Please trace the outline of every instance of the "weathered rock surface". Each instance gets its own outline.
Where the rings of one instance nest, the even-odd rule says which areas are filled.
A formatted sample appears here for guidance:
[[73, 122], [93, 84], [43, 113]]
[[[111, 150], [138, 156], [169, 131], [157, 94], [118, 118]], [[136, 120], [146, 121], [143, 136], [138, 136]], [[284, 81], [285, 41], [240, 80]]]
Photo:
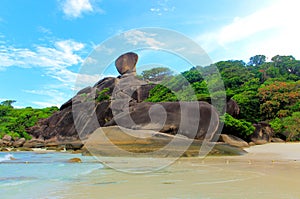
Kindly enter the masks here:
[[117, 125], [127, 128], [141, 129], [154, 130], [166, 133], [175, 135], [176, 133], [189, 137], [187, 138], [206, 139], [204, 138], [211, 139], [218, 128], [219, 122], [219, 117], [217, 112], [214, 107], [209, 104], [205, 102], [165, 102], [157, 103], [143, 102], [138, 104], [137, 104], [130, 109], [129, 112], [123, 112], [115, 116], [114, 119], [107, 123], [106, 126]]
[[[176, 157], [183, 156], [187, 157], [194, 156], [199, 156], [199, 152], [203, 143], [203, 141], [191, 139], [181, 136], [167, 134], [151, 130], [136, 130], [115, 126], [108, 127], [103, 127], [94, 131], [86, 142], [84, 148], [84, 154], [91, 154], [97, 156], [109, 156], [146, 157]], [[217, 155], [239, 155], [247, 153], [240, 148], [231, 146], [227, 144], [209, 143], [209, 145], [212, 149], [210, 154]]]
[[257, 124], [254, 124], [255, 128], [256, 128], [254, 132], [250, 137], [251, 141], [258, 145], [260, 144], [264, 144], [270, 142], [271, 142], [272, 137], [274, 134], [273, 130], [269, 124], [264, 122], [261, 122]]
[[9, 135], [4, 135], [2, 139], [4, 141], [11, 142], [12, 141], [12, 137]]
[[41, 148], [45, 146], [45, 144], [43, 140], [37, 139], [31, 139], [33, 140], [26, 141], [23, 145], [24, 148]]
[[229, 101], [228, 99], [226, 110], [227, 113], [234, 117], [237, 117], [239, 115], [240, 111], [240, 109], [236, 101], [232, 99], [230, 99]]
[[13, 147], [22, 147], [26, 141], [25, 138], [21, 138], [17, 140], [18, 141], [13, 142]]
[[131, 52], [124, 54], [119, 57], [115, 62], [116, 67], [118, 71], [121, 75], [123, 75], [127, 73], [136, 73], [136, 64], [138, 59], [138, 55], [132, 52]]
[[232, 135], [222, 134], [221, 133], [219, 141], [220, 140], [222, 142], [224, 142], [232, 146], [241, 147], [241, 148], [245, 147], [249, 147], [249, 144], [245, 141], [237, 137]]
[[273, 137], [271, 140], [271, 142], [275, 142], [279, 143], [286, 142], [280, 138]]

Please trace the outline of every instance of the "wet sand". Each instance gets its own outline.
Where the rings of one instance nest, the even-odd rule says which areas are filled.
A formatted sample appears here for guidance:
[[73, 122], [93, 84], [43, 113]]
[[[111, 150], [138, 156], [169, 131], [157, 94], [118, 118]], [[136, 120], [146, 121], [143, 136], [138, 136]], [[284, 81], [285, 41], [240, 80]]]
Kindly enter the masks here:
[[[242, 156], [227, 156], [199, 158], [181, 158], [169, 166], [163, 169], [145, 174], [133, 174], [121, 172], [108, 168], [94, 171], [67, 184], [64, 190], [55, 194], [63, 198], [168, 198], [253, 198], [300, 198], [300, 192], [299, 186], [300, 182], [300, 143], [274, 143], [270, 144], [255, 146], [246, 149], [249, 153]], [[115, 158], [107, 159], [108, 161], [121, 163]]]

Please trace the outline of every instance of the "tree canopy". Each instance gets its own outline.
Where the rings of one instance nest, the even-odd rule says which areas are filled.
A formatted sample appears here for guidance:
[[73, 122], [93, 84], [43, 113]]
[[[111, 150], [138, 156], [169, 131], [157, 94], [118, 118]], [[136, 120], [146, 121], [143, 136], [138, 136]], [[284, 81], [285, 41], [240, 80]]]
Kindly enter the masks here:
[[[291, 56], [285, 56], [275, 55], [269, 62], [265, 55], [257, 55], [250, 58], [250, 60], [246, 65], [243, 61], [237, 60], [219, 61], [213, 65], [204, 67], [195, 67], [191, 69], [162, 82], [150, 91], [150, 96], [147, 100], [152, 102], [167, 101], [177, 101], [202, 100], [210, 102], [214, 98], [225, 95], [219, 92], [223, 84], [217, 77], [214, 66], [218, 69], [224, 83], [227, 99], [231, 98], [236, 101], [240, 108], [240, 113], [237, 118], [233, 118], [228, 115], [224, 116], [225, 121], [225, 127], [222, 132], [232, 133], [241, 137], [245, 138], [253, 132], [253, 128], [248, 124], [264, 121], [269, 122], [274, 129], [278, 136], [290, 140], [300, 140], [300, 136], [298, 137], [300, 126], [296, 117], [300, 111], [300, 61]], [[210, 89], [209, 85], [214, 85]]]

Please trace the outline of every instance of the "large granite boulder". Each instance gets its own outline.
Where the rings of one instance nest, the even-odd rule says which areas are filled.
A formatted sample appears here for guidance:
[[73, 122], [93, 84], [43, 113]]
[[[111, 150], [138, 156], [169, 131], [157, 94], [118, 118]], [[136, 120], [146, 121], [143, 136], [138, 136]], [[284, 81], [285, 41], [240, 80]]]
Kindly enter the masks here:
[[106, 123], [106, 126], [118, 125], [126, 128], [135, 129], [140, 129], [155, 130], [161, 132], [176, 135], [174, 134], [179, 134], [189, 137], [187, 138], [206, 139], [211, 139], [214, 135], [218, 128], [219, 122], [219, 116], [215, 108], [211, 105], [206, 102], [163, 102], [159, 103], [141, 102], [130, 108], [130, 110], [126, 112], [122, 112], [114, 117], [110, 122]]
[[121, 75], [123, 75], [127, 73], [136, 73], [136, 64], [138, 59], [138, 55], [132, 52], [128, 52], [130, 53], [126, 53], [120, 56], [115, 62], [116, 67], [118, 71]]

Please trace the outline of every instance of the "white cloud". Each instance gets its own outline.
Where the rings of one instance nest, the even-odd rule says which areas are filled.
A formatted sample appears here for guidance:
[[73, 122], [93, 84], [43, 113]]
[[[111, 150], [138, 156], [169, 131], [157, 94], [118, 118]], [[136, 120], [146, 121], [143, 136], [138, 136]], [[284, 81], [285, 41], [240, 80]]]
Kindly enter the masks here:
[[52, 46], [35, 45], [33, 49], [23, 48], [19, 48], [12, 46], [0, 45], [0, 70], [4, 70], [8, 67], [36, 68], [41, 69], [46, 76], [56, 79], [58, 82], [54, 85], [49, 85], [45, 86], [40, 90], [27, 90], [24, 92], [47, 97], [45, 101], [33, 102], [32, 103], [38, 106], [45, 106], [54, 105], [58, 106], [72, 96], [65, 94], [67, 93], [71, 93], [86, 86], [95, 84], [100, 78], [100, 74], [95, 74], [91, 75], [85, 74], [79, 74], [70, 70], [68, 67], [77, 66], [83, 62], [83, 58], [79, 55], [85, 49], [85, 44], [70, 39], [68, 40], [60, 40], [52, 42]]
[[226, 25], [215, 31], [200, 35], [197, 39], [207, 52], [214, 52], [215, 50], [222, 49], [229, 52], [235, 48], [239, 48], [234, 52], [241, 54], [247, 54], [247, 56], [252, 56], [256, 54], [264, 54], [268, 56], [273, 56], [277, 54], [291, 54], [300, 57], [300, 51], [297, 50], [300, 43], [299, 37], [300, 33], [300, 30], [297, 26], [300, 15], [298, 9], [300, 6], [300, 1], [274, 1], [272, 5], [244, 17], [236, 17], [230, 24]]
[[63, 12], [67, 18], [74, 19], [80, 17], [85, 13], [92, 13], [94, 12], [103, 13], [105, 12], [101, 9], [92, 4], [90, 0], [64, 0], [61, 5], [62, 7]]
[[82, 59], [76, 52], [84, 48], [84, 44], [70, 40], [63, 40], [54, 42], [54, 46], [48, 47], [36, 45], [34, 51], [26, 48], [17, 48], [13, 46], [9, 46], [3, 45], [0, 46], [0, 68], [12, 66], [27, 67], [53, 67], [57, 68], [66, 67], [78, 64], [82, 62]]
[[156, 5], [151, 8], [150, 9], [151, 12], [160, 16], [164, 14], [165, 13], [169, 12], [173, 12], [175, 10], [175, 6], [170, 5], [169, 0], [161, 0], [156, 2]]
[[155, 38], [156, 34], [149, 33], [138, 30], [133, 30], [124, 33], [124, 36], [128, 43], [132, 44], [133, 45], [137, 45], [144, 44], [152, 48], [159, 48], [165, 45], [165, 44], [161, 42], [156, 40]]

